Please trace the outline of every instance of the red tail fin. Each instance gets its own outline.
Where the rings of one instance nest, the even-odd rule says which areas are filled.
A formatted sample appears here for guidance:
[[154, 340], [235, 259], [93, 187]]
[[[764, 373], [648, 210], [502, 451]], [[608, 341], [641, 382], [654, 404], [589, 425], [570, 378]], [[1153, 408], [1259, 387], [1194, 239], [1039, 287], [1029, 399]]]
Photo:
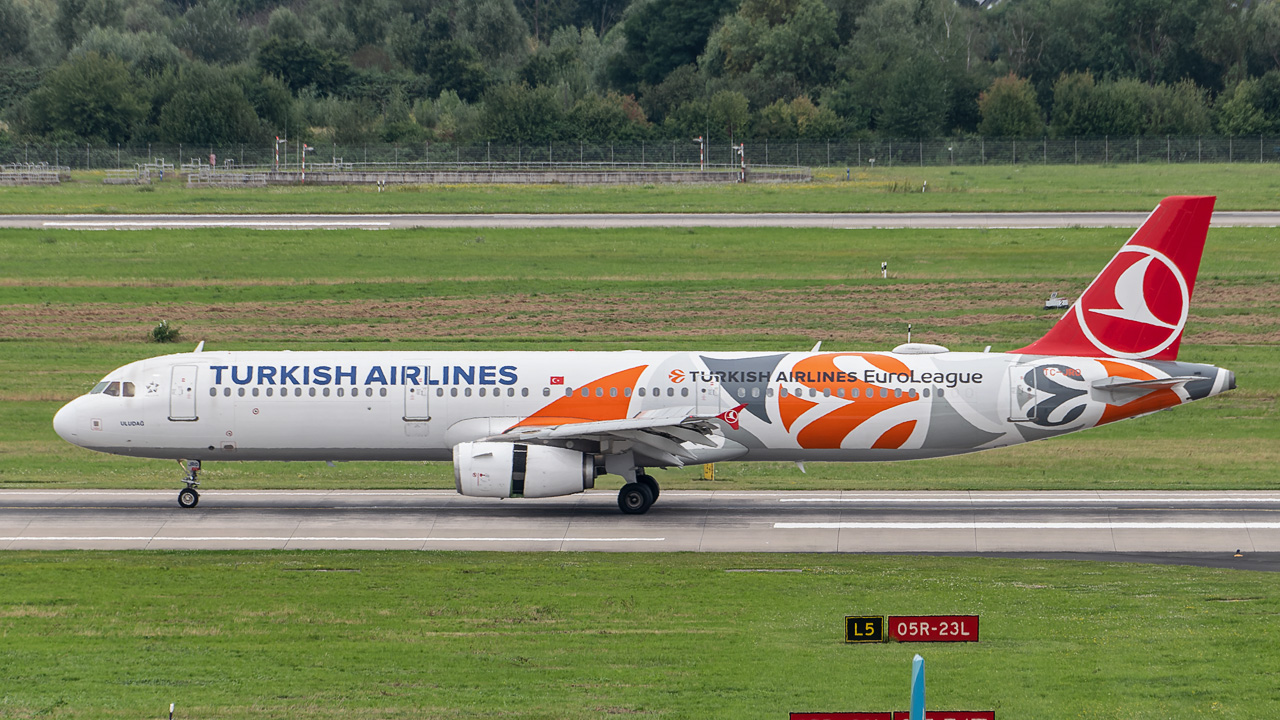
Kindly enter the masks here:
[[1042, 338], [1014, 353], [1092, 357], [1099, 356], [1136, 359], [1176, 360], [1215, 199], [1214, 197], [1173, 196], [1164, 199], [1059, 322]]

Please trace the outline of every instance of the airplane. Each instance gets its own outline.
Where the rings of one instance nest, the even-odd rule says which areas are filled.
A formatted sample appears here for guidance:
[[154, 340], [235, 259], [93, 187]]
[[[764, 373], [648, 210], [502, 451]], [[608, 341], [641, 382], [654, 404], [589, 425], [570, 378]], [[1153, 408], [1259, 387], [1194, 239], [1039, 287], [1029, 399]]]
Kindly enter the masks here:
[[179, 506], [196, 507], [201, 464], [210, 461], [452, 461], [458, 493], [478, 497], [535, 498], [569, 495], [592, 489], [601, 473], [624, 478], [617, 505], [624, 514], [648, 512], [661, 491], [648, 469], [731, 461], [855, 461], [882, 461], [933, 458], [1004, 447], [1070, 433], [1212, 397], [1236, 387], [1234, 372], [1177, 359], [1215, 197], [1166, 197], [1045, 336], [1009, 352], [951, 352], [943, 346], [911, 342], [880, 352], [735, 352], [205, 351], [201, 342], [195, 351], [145, 359], [118, 368], [55, 414], [53, 429], [68, 442], [103, 453], [178, 460], [184, 467]]

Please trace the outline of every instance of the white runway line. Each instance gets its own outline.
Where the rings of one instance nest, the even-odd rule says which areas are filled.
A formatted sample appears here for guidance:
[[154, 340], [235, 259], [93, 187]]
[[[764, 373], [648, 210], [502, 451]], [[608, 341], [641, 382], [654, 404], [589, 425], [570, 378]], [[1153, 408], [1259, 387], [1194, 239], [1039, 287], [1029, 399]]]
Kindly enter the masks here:
[[1120, 530], [1128, 529], [1141, 530], [1280, 530], [1280, 523], [1246, 522], [936, 522], [932, 523], [922, 522], [777, 522], [772, 526], [776, 529], [834, 529], [899, 530]]
[[1160, 496], [1119, 498], [1103, 497], [1051, 497], [1041, 498], [1022, 496], [1023, 497], [933, 498], [905, 497], [901, 498], [882, 497], [878, 498], [782, 498], [778, 502], [787, 503], [902, 503], [933, 504], [970, 504], [974, 505], [1024, 503], [1057, 504], [1143, 504], [1158, 503], [1181, 504], [1204, 503], [1280, 503], [1280, 497], [1268, 497], [1264, 498], [1225, 496], [1194, 497]]
[[362, 537], [316, 536], [295, 537], [279, 536], [206, 536], [200, 537], [172, 536], [51, 536], [29, 535], [25, 536], [0, 536], [0, 541], [18, 542], [25, 541], [68, 541], [197, 542], [319, 542], [332, 541], [355, 542], [660, 542], [665, 541], [665, 537], [633, 538], [538, 537]]
[[391, 222], [368, 221], [218, 221], [205, 221], [51, 221], [43, 223], [43, 227], [68, 229], [87, 228], [213, 228], [221, 227], [244, 228], [256, 228], [349, 227], [369, 227], [390, 228]]

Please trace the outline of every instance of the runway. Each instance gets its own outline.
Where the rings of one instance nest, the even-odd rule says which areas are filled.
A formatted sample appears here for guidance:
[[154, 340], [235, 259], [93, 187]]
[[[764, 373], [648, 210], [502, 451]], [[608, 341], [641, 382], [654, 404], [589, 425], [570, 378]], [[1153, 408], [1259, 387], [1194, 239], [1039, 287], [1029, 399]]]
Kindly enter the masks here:
[[1183, 553], [1230, 557], [1235, 554], [1280, 553], [1280, 492], [865, 492], [665, 491], [648, 514], [634, 517], [618, 513], [615, 491], [599, 490], [568, 497], [534, 500], [469, 499], [447, 491], [204, 491], [197, 509], [179, 509], [175, 491], [41, 490], [0, 490], [0, 549], [388, 549], [421, 550], [1009, 554], [1098, 554], [1104, 556], [1139, 556]]
[[[261, 230], [282, 229], [534, 228], [747, 227], [859, 229], [878, 228], [996, 228], [1137, 227], [1150, 214], [1144, 212], [919, 213], [638, 213], [616, 214], [495, 214], [245, 215], [214, 214], [198, 215], [0, 215], [0, 228], [123, 229], [237, 228]], [[1214, 227], [1280, 227], [1280, 211], [1216, 211], [1210, 224]]]

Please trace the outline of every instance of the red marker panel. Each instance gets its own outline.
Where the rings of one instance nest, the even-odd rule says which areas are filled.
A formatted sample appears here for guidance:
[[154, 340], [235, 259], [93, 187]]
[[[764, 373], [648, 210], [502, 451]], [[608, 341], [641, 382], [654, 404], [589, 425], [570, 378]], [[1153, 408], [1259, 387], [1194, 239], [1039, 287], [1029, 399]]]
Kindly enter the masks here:
[[890, 639], [900, 642], [978, 642], [979, 617], [966, 615], [935, 615], [933, 616], [888, 616], [889, 626], [888, 630]]

